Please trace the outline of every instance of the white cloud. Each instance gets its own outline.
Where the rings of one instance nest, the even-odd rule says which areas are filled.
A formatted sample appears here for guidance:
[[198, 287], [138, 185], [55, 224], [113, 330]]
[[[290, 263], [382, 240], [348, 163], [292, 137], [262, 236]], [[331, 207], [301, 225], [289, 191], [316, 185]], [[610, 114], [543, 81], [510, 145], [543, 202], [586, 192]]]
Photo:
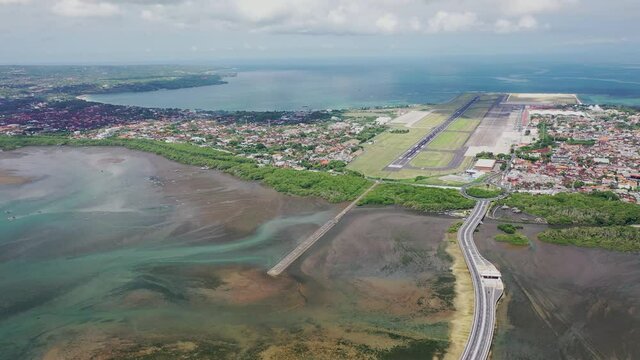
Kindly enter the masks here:
[[156, 12], [149, 10], [142, 10], [141, 14], [140, 15], [143, 20], [152, 21], [157, 21], [162, 19]]
[[471, 12], [457, 13], [451, 13], [443, 11], [438, 11], [428, 22], [428, 32], [432, 33], [445, 32], [457, 32], [467, 30], [479, 24], [478, 19], [476, 14]]
[[536, 19], [532, 16], [528, 15], [521, 17], [518, 23], [518, 27], [521, 29], [526, 30], [530, 30], [534, 29], [538, 27], [538, 23]]
[[153, 6], [149, 8], [143, 9], [140, 14], [140, 16], [143, 20], [150, 21], [161, 21], [166, 19], [164, 12], [165, 9], [163, 5], [159, 4]]
[[69, 17], [102, 17], [111, 16], [117, 14], [120, 10], [118, 6], [108, 2], [84, 0], [63, 0], [55, 2], [51, 10], [56, 14]]
[[[420, 18], [413, 16], [411, 21], [404, 21], [411, 15], [407, 9], [398, 10], [391, 0], [331, 0], [327, 1], [315, 0], [273, 0], [269, 1], [253, 0], [193, 0], [172, 4], [166, 2], [161, 6], [144, 5], [140, 14], [144, 20], [155, 20], [162, 18], [168, 21], [178, 21], [191, 24], [214, 24], [236, 29], [261, 32], [282, 33], [331, 34], [368, 34], [406, 32], [415, 31]], [[420, 0], [398, 0], [413, 6], [423, 6]]]
[[518, 20], [517, 21], [513, 21], [505, 19], [498, 19], [495, 24], [494, 28], [497, 33], [510, 33], [522, 31], [526, 31], [533, 30], [538, 28], [538, 21], [534, 17], [529, 15], [525, 15]]
[[577, 4], [578, 0], [497, 0], [497, 6], [507, 14], [516, 16], [521, 15], [527, 15], [557, 11], [567, 6], [573, 5]]
[[412, 17], [409, 21], [409, 25], [411, 30], [417, 32], [421, 31], [422, 27], [422, 23], [419, 18], [415, 17]]
[[285, 0], [271, 0], [267, 1], [261, 0], [236, 0], [234, 3], [239, 14], [244, 18], [255, 23], [259, 23], [288, 17], [292, 13], [300, 13], [303, 8], [302, 6], [305, 1], [301, 1], [297, 3]]
[[[546, 13], [557, 11], [570, 4], [574, 4], [579, 0], [458, 0], [454, 1], [440, 0], [47, 0], [54, 2], [53, 10], [57, 14], [67, 16], [108, 16], [120, 13], [124, 15], [132, 14], [137, 18], [147, 21], [160, 22], [179, 28], [230, 30], [284, 34], [384, 34], [462, 32], [466, 31], [509, 32], [539, 29], [537, 18]], [[25, 1], [21, 0], [0, 0], [5, 1]]]
[[0, 5], [17, 4], [26, 4], [30, 2], [30, 0], [0, 0]]
[[382, 31], [387, 33], [391, 33], [395, 31], [397, 27], [398, 23], [396, 16], [390, 13], [387, 13], [380, 17], [376, 20], [376, 26]]

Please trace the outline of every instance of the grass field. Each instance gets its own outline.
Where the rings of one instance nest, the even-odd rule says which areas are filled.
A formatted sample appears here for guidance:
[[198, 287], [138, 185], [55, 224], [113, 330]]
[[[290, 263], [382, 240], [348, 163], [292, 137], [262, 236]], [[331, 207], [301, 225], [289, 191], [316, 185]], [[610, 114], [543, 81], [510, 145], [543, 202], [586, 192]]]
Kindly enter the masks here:
[[435, 127], [445, 121], [448, 115], [438, 112], [433, 112], [414, 124], [411, 128], [424, 129], [431, 129]]
[[428, 149], [435, 150], [456, 150], [462, 147], [469, 137], [471, 133], [452, 132], [448, 131], [444, 131], [437, 136], [427, 147]]
[[417, 155], [410, 163], [411, 166], [418, 167], [423, 167], [427, 168], [432, 167], [445, 167], [450, 163], [454, 156], [454, 154], [449, 152], [444, 152], [430, 151], [428, 152], [422, 152]]
[[476, 127], [480, 124], [481, 120], [477, 119], [465, 119], [461, 118], [456, 120], [447, 128], [447, 130], [456, 131], [466, 131], [470, 132], [474, 131]]
[[[348, 168], [373, 177], [389, 177], [393, 178], [398, 172], [393, 172], [385, 171], [384, 168], [391, 163], [426, 135], [432, 129], [444, 121], [448, 115], [434, 112], [428, 115], [416, 123], [410, 129], [401, 124], [392, 125], [389, 130], [379, 135], [373, 139], [373, 143], [364, 145], [364, 153], [349, 164]], [[394, 129], [399, 129], [408, 130], [408, 133], [390, 133]]]
[[373, 144], [364, 144], [364, 153], [349, 164], [349, 168], [362, 173], [368, 176], [381, 177], [385, 177], [388, 172], [382, 170], [422, 138], [426, 132], [422, 129], [405, 128], [404, 126], [393, 127], [394, 128], [408, 129], [408, 133], [393, 134], [387, 131], [374, 138]]
[[[453, 185], [455, 186], [462, 185], [462, 183], [453, 183], [445, 181], [441, 181], [438, 177], [449, 174], [462, 172], [470, 166], [473, 162], [473, 157], [465, 157], [463, 161], [456, 169], [438, 170], [426, 170], [406, 168], [396, 172], [384, 172], [385, 174], [384, 178], [423, 184], [436, 185]], [[416, 182], [414, 180], [417, 176], [426, 177], [426, 178]]]
[[473, 98], [479, 94], [473, 93], [466, 93], [457, 97], [451, 101], [446, 103], [436, 105], [437, 110], [448, 113], [452, 113], [453, 112], [462, 106]]
[[376, 118], [382, 116], [386, 116], [393, 117], [398, 110], [382, 109], [376, 109], [374, 110], [353, 110], [344, 112], [343, 117], [362, 118], [369, 118], [371, 117]]
[[466, 119], [481, 120], [489, 109], [495, 102], [498, 98], [498, 95], [484, 95], [463, 114], [459, 119]]
[[[404, 129], [410, 132], [402, 134], [394, 134], [387, 131], [374, 138], [372, 143], [363, 145], [364, 152], [348, 165], [348, 168], [370, 177], [393, 179], [410, 179], [419, 176], [438, 176], [463, 171], [470, 163], [467, 158], [458, 169], [435, 171], [405, 168], [398, 171], [389, 171], [384, 169], [402, 154], [409, 149], [438, 125], [445, 121], [453, 111], [455, 111], [478, 94], [463, 94], [450, 102], [432, 107], [433, 112], [409, 127], [398, 124], [392, 125], [389, 130], [398, 129]], [[478, 125], [482, 117], [495, 100], [496, 95], [483, 95], [479, 101], [470, 107], [465, 115], [451, 124], [453, 131], [468, 131], [468, 134], [457, 132], [445, 132], [436, 138], [429, 149], [438, 150], [455, 150], [462, 147], [471, 133]], [[427, 159], [420, 155], [418, 160], [414, 159], [419, 164], [424, 162], [428, 165], [412, 165], [418, 167], [438, 167], [445, 166], [449, 163], [443, 154], [441, 159]]]

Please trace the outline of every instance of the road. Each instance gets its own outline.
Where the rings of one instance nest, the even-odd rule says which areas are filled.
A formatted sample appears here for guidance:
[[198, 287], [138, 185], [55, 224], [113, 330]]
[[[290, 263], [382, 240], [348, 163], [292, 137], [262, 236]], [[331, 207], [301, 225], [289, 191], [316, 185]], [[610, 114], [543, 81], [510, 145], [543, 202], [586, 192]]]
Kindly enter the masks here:
[[495, 324], [496, 306], [504, 290], [500, 272], [487, 260], [480, 254], [473, 240], [473, 233], [487, 212], [490, 202], [486, 200], [480, 200], [477, 204], [458, 232], [458, 241], [463, 253], [472, 278], [474, 290], [474, 312], [472, 328], [463, 353], [460, 360], [482, 360], [487, 359], [491, 346]]
[[289, 253], [279, 262], [267, 272], [271, 276], [275, 277], [279, 275], [284, 271], [324, 235], [336, 225], [341, 219], [345, 215], [356, 206], [361, 199], [362, 199], [380, 183], [376, 181], [371, 187], [364, 192], [337, 215], [326, 223], [310, 236], [301, 243]]
[[438, 135], [446, 129], [450, 124], [461, 116], [476, 102], [480, 99], [480, 96], [476, 96], [463, 106], [456, 110], [449, 118], [439, 125], [417, 143], [404, 153], [397, 159], [386, 168], [397, 170], [400, 169], [410, 162], [420, 151]]

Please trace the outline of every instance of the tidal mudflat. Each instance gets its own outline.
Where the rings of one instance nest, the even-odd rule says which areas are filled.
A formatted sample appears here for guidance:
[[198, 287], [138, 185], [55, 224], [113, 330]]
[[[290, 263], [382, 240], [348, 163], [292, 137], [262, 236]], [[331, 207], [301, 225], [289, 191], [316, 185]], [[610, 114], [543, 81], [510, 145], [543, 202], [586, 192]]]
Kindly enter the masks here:
[[487, 219], [476, 237], [478, 246], [482, 253], [501, 270], [506, 288], [506, 293], [498, 308], [498, 326], [492, 352], [494, 359], [631, 359], [640, 358], [640, 344], [637, 340], [640, 332], [640, 258], [637, 254], [632, 254], [549, 244], [536, 240], [535, 234], [546, 229], [546, 225], [524, 225], [523, 231], [531, 240], [530, 246], [521, 247], [493, 241], [493, 237], [499, 232], [494, 221]]
[[149, 154], [113, 148], [58, 148], [48, 147], [0, 153], [0, 172], [22, 180], [0, 184], [0, 359], [83, 359], [134, 358], [297, 359], [303, 354], [320, 358], [411, 358], [445, 353], [454, 294], [450, 259], [445, 250], [444, 233], [454, 219], [424, 216], [402, 210], [361, 208], [351, 213], [283, 276], [273, 279], [265, 271], [296, 244], [342, 208], [320, 200], [282, 195], [255, 183], [241, 181], [219, 173], [177, 164]]

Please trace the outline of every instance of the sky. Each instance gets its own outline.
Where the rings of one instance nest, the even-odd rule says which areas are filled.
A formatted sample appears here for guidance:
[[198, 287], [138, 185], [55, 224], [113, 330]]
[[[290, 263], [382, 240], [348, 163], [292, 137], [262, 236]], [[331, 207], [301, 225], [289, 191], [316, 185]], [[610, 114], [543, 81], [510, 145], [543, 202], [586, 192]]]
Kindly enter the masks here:
[[512, 57], [543, 59], [560, 59], [577, 62], [609, 62], [640, 63], [640, 0], [289, 0], [0, 0], [0, 64], [160, 63], [203, 62], [224, 59], [271, 59], [405, 57]]

